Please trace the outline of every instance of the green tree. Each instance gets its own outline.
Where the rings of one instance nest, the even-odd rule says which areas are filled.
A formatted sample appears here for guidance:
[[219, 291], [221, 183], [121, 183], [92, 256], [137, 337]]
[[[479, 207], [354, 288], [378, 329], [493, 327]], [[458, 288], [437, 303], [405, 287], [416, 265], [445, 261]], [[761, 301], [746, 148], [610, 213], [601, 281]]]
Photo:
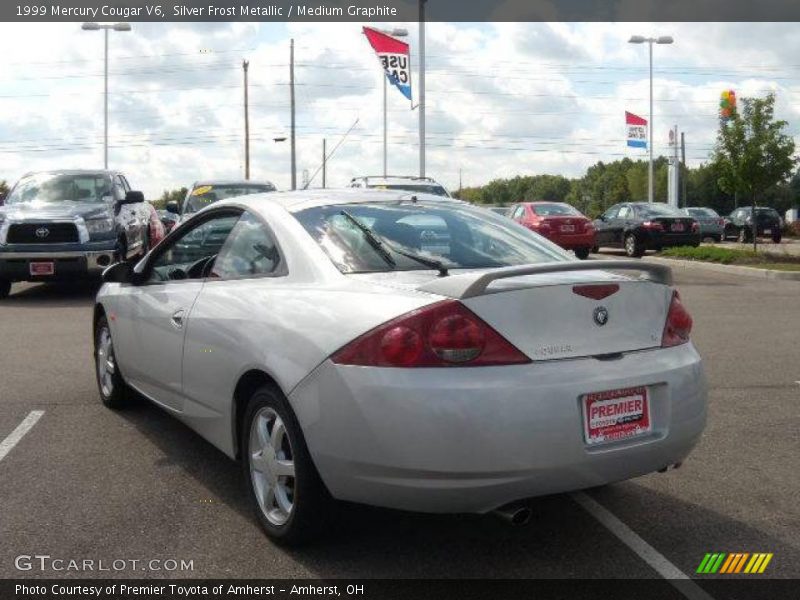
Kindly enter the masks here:
[[[730, 194], [740, 194], [755, 207], [760, 196], [775, 186], [786, 183], [793, 171], [797, 161], [794, 156], [795, 146], [793, 139], [785, 132], [788, 123], [783, 120], [776, 120], [774, 116], [775, 95], [771, 93], [764, 98], [743, 98], [741, 102], [742, 110], [737, 111], [728, 122], [721, 119], [713, 159], [720, 174], [718, 182], [721, 189]], [[753, 243], [756, 248], [756, 236], [753, 234]]]
[[164, 209], [169, 201], [176, 201], [180, 207], [181, 206], [188, 192], [188, 188], [184, 187], [180, 187], [182, 188], [170, 190], [164, 190], [161, 196], [158, 200], [152, 201], [152, 204], [158, 209]]
[[3, 199], [8, 195], [9, 191], [9, 187], [5, 179], [2, 180], [0, 180], [0, 199]]

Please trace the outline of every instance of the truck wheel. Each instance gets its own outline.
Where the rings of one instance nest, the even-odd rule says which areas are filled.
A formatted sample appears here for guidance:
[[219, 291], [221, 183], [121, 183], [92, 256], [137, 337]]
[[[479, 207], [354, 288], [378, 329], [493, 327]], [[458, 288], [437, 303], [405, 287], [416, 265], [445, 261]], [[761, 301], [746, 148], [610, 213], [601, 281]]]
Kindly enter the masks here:
[[249, 400], [241, 434], [241, 457], [249, 497], [262, 528], [271, 539], [281, 544], [294, 545], [313, 539], [322, 531], [333, 501], [323, 484], [309, 453], [301, 430], [283, 394], [273, 386], [265, 385], [257, 390]]
[[586, 260], [588, 257], [590, 253], [590, 249], [588, 248], [585, 247], [581, 248], [575, 248], [574, 252], [577, 258], [581, 260]]
[[115, 262], [125, 262], [127, 259], [127, 244], [124, 238], [120, 237], [117, 242], [116, 248], [114, 252]]
[[626, 235], [624, 245], [627, 256], [634, 258], [638, 258], [644, 255], [645, 251], [644, 247], [637, 239], [635, 234], [631, 233]]
[[4, 299], [8, 297], [10, 293], [11, 287], [11, 282], [7, 280], [0, 280], [0, 299]]

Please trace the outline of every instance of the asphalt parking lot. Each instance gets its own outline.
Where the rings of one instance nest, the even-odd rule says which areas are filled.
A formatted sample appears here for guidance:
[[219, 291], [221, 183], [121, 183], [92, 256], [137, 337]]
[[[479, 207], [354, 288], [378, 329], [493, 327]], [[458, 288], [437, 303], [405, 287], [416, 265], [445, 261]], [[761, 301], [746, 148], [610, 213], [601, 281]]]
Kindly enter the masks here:
[[[325, 577], [632, 578], [659, 577], [660, 572], [642, 557], [641, 540], [668, 564], [691, 576], [707, 552], [774, 552], [764, 577], [800, 577], [800, 517], [798, 460], [800, 421], [800, 325], [798, 307], [800, 283], [746, 278], [688, 269], [678, 275], [677, 284], [695, 320], [694, 341], [706, 361], [710, 390], [709, 424], [701, 444], [682, 468], [587, 492], [591, 506], [603, 508], [625, 526], [615, 533], [578, 496], [564, 495], [533, 500], [534, 517], [528, 526], [514, 528], [491, 516], [426, 516], [348, 506], [335, 532], [316, 546], [291, 551], [274, 546], [265, 538], [246, 504], [238, 466], [181, 424], [146, 403], [120, 413], [102, 407], [94, 386], [90, 327], [94, 288], [16, 284], [9, 299], [0, 303], [0, 441], [6, 439], [32, 411], [45, 411], [31, 429], [0, 460], [0, 577], [40, 576], [211, 577]], [[16, 556], [37, 554], [77, 560], [192, 560], [192, 570], [140, 572], [141, 567], [116, 573], [18, 571], [14, 564]]]

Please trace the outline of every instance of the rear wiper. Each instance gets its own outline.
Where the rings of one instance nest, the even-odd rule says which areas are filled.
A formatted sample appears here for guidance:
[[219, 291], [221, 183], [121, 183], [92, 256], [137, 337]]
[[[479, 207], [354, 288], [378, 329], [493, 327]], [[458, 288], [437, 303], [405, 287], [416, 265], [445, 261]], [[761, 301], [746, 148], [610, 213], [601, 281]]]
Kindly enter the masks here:
[[382, 255], [392, 266], [396, 265], [394, 260], [384, 246], [388, 246], [394, 252], [417, 262], [423, 265], [438, 271], [441, 278], [449, 275], [447, 267], [439, 260], [421, 256], [414, 253], [399, 249], [385, 241], [382, 242], [380, 238], [367, 226], [362, 223], [355, 217], [343, 209], [340, 214], [346, 217], [362, 231], [372, 247]]
[[389, 251], [384, 246], [380, 239], [378, 239], [372, 230], [361, 222], [355, 217], [345, 210], [341, 210], [340, 214], [346, 218], [360, 230], [361, 230], [371, 247], [392, 267], [396, 267], [396, 262]]
[[445, 277], [449, 275], [448, 269], [441, 261], [419, 255], [392, 247], [393, 251], [401, 255], [411, 259], [425, 266], [438, 270], [440, 277]]

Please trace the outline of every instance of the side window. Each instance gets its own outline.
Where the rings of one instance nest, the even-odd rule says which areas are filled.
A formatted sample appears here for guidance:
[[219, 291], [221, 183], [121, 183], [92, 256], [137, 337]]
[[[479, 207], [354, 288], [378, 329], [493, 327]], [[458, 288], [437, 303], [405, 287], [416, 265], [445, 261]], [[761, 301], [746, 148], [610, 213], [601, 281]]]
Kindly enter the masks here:
[[126, 192], [131, 190], [131, 186], [127, 180], [124, 176], [120, 176], [120, 178], [122, 182], [123, 187]]
[[616, 219], [620, 209], [620, 205], [614, 205], [603, 214], [605, 220], [611, 220]]
[[210, 272], [210, 276], [225, 279], [279, 274], [283, 271], [283, 263], [274, 239], [266, 227], [253, 214], [245, 212], [233, 229], [224, 246], [220, 251]]
[[517, 205], [513, 212], [512, 217], [514, 220], [518, 220], [523, 218], [524, 214], [524, 206], [522, 205]]
[[208, 268], [220, 252], [241, 215], [228, 213], [216, 216], [202, 222], [171, 242], [164, 250], [160, 252], [152, 264], [149, 282], [161, 282], [165, 281], [204, 278], [207, 274]]
[[629, 206], [624, 206], [620, 208], [617, 218], [622, 219], [633, 219], [633, 209]]
[[113, 180], [114, 196], [116, 200], [120, 200], [124, 199], [126, 195], [126, 191], [119, 176], [115, 176]]

